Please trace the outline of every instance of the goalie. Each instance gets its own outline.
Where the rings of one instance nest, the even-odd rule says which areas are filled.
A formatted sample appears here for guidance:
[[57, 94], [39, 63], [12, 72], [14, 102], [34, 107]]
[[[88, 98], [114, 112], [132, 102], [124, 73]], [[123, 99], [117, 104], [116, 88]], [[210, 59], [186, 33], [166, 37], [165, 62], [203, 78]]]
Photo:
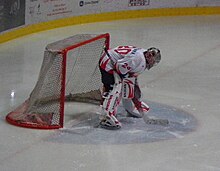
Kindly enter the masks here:
[[129, 115], [135, 117], [142, 117], [144, 111], [148, 112], [149, 108], [148, 105], [144, 103], [141, 99], [141, 91], [139, 87], [137, 79], [138, 75], [142, 73], [147, 69], [148, 70], [160, 62], [161, 58], [160, 50], [154, 47], [147, 49], [140, 48], [132, 46], [119, 46], [109, 50], [105, 50], [104, 54], [99, 61], [99, 65], [102, 79], [103, 87], [103, 99], [102, 106], [103, 118], [101, 118], [100, 123], [101, 127], [108, 129], [121, 129], [121, 124], [116, 117], [117, 109], [119, 104], [122, 100], [123, 105], [128, 114]]

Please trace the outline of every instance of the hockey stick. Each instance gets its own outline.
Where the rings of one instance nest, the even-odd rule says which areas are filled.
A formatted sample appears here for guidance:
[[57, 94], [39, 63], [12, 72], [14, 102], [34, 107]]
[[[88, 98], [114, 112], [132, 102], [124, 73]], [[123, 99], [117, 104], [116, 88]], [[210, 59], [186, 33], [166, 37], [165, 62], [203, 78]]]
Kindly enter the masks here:
[[155, 125], [160, 125], [165, 126], [169, 125], [169, 121], [166, 119], [154, 119], [150, 118], [146, 119], [143, 118], [143, 120], [144, 120], [146, 124]]
[[141, 91], [138, 85], [135, 85], [135, 96], [132, 100], [136, 107], [138, 111], [142, 116], [143, 119], [146, 124], [157, 125], [161, 125], [165, 126], [169, 124], [169, 121], [166, 119], [157, 119], [149, 118], [145, 112], [144, 111], [145, 108], [147, 112], [149, 110], [149, 106], [142, 101], [141, 103], [140, 101], [141, 95]]
[[145, 111], [139, 111], [140, 115], [141, 114], [143, 119], [146, 124], [153, 125], [160, 125], [165, 126], [169, 124], [169, 121], [166, 119], [160, 119], [156, 118], [158, 119], [149, 118], [144, 112]]

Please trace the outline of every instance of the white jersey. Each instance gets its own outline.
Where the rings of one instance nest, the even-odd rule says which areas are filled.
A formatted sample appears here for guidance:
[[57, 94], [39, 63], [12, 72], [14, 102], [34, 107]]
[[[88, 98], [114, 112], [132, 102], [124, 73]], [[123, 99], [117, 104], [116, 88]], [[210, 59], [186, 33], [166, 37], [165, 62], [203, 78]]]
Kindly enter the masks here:
[[146, 60], [144, 56], [144, 52], [147, 51], [146, 49], [134, 47], [135, 46], [119, 46], [113, 49], [109, 50], [108, 49], [109, 57], [106, 53], [100, 60], [100, 67], [109, 73], [113, 73], [113, 70], [117, 71], [118, 74], [124, 75], [129, 74], [129, 76], [137, 76], [143, 72], [146, 68]]

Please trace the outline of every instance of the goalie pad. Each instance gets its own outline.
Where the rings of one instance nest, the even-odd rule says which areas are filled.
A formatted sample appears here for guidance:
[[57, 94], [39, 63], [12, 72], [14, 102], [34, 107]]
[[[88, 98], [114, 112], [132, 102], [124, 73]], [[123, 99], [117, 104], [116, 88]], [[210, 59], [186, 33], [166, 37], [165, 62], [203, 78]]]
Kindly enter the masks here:
[[132, 99], [122, 99], [122, 102], [124, 107], [126, 111], [128, 116], [132, 117], [141, 118], [142, 116], [134, 105], [134, 102], [133, 104]]
[[111, 116], [116, 114], [117, 108], [119, 104], [121, 99], [122, 89], [122, 81], [119, 75], [115, 72], [114, 73], [115, 83], [112, 90], [109, 92], [108, 92], [103, 96], [104, 100], [102, 106], [103, 111], [104, 115], [108, 115]]
[[130, 99], [134, 98], [134, 93], [136, 78], [134, 77], [130, 77], [128, 78], [124, 78], [122, 82], [122, 98], [125, 99]]
[[149, 106], [145, 103], [141, 101], [136, 101], [134, 102], [133, 100], [129, 99], [122, 99], [122, 101], [123, 105], [129, 116], [140, 118], [143, 117], [144, 113], [147, 113], [149, 110]]
[[142, 102], [141, 97], [141, 91], [137, 81], [137, 78], [135, 78], [134, 83], [134, 97], [131, 99], [122, 99], [122, 102], [124, 107], [128, 114], [129, 115], [131, 116], [140, 118], [143, 117], [143, 112], [147, 112], [149, 111], [149, 107], [146, 103]]

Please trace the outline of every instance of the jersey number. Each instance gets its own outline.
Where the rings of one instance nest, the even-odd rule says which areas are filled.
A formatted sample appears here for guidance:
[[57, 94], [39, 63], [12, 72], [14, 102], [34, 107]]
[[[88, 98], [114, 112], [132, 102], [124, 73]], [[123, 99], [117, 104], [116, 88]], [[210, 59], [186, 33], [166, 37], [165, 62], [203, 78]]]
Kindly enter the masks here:
[[122, 55], [126, 55], [133, 50], [131, 49], [135, 47], [131, 46], [119, 46], [116, 50], [115, 48], [115, 52], [116, 52]]

